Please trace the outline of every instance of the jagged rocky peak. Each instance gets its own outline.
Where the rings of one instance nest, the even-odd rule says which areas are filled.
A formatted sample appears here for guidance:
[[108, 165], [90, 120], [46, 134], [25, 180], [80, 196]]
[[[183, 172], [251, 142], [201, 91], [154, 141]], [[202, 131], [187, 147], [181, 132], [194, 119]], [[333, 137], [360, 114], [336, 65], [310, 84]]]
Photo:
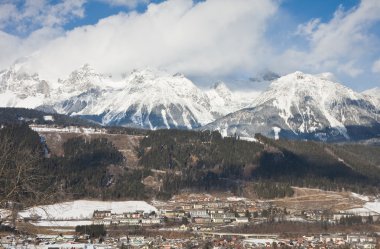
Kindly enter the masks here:
[[109, 81], [109, 77], [107, 77], [100, 73], [96, 72], [96, 70], [88, 64], [86, 64], [79, 68], [80, 69], [75, 70], [70, 74], [68, 78], [63, 80], [59, 80], [59, 87], [58, 92], [66, 96], [71, 96], [85, 92], [94, 88], [103, 88], [107, 86], [107, 82]]
[[36, 73], [31, 73], [26, 70], [23, 65], [24, 61], [18, 61], [7, 69], [0, 72], [0, 92], [8, 91], [13, 93], [24, 97], [27, 96], [35, 96], [38, 94], [42, 94], [48, 96], [50, 93], [50, 87], [48, 82], [39, 78], [39, 75]]
[[74, 83], [92, 83], [89, 81], [97, 81], [93, 83], [96, 83], [102, 81], [105, 77], [105, 76], [101, 74], [96, 72], [95, 69], [88, 64], [86, 64], [79, 68], [79, 69], [72, 72], [69, 77], [66, 81]]
[[24, 61], [18, 61], [7, 69], [0, 72], [0, 107], [17, 107], [34, 108], [40, 105], [47, 99], [51, 96], [51, 88], [49, 82], [41, 79], [37, 73], [29, 72], [24, 65]]
[[50, 97], [50, 87], [47, 81], [43, 80], [41, 80], [37, 86], [37, 92], [40, 93], [41, 93], [48, 97], [49, 95]]
[[143, 69], [136, 69], [132, 70], [128, 77], [127, 76], [126, 81], [133, 81], [136, 83], [144, 83], [144, 82], [153, 80], [158, 78], [165, 77], [171, 77], [171, 75], [169, 73], [152, 68], [145, 68]]
[[252, 77], [249, 79], [253, 82], [270, 82], [275, 80], [279, 78], [281, 76], [274, 72], [269, 70], [265, 70], [265, 71], [259, 73], [254, 77]]
[[184, 78], [185, 78], [185, 75], [182, 73], [176, 72], [178, 73], [173, 74], [173, 77]]
[[219, 92], [230, 92], [230, 90], [227, 86], [223, 81], [219, 81], [215, 83], [214, 83], [211, 88], [212, 89], [214, 89], [218, 91]]
[[218, 82], [216, 82], [211, 88], [211, 90], [214, 90], [216, 94], [217, 94], [221, 97], [225, 98], [225, 100], [231, 100], [233, 96], [231, 95], [233, 95], [231, 91], [224, 82], [220, 81]]

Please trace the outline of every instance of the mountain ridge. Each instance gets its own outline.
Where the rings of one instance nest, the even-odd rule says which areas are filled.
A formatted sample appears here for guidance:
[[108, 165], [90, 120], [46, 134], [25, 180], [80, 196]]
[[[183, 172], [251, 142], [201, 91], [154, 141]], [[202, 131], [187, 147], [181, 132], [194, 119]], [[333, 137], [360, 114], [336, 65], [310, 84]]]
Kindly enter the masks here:
[[204, 129], [219, 130], [225, 137], [237, 134], [242, 137], [253, 138], [256, 132], [275, 138], [295, 138], [325, 140], [347, 140], [358, 137], [359, 133], [366, 133], [368, 137], [379, 136], [379, 100], [377, 96], [378, 89], [373, 89], [362, 93], [358, 93], [336, 82], [334, 75], [328, 72], [317, 75], [305, 74], [298, 71], [281, 77], [270, 71], [250, 80], [268, 89], [255, 92], [243, 92], [231, 91], [224, 82], [217, 82], [207, 90], [202, 90], [181, 73], [172, 74], [152, 68], [134, 70], [120, 81], [115, 81], [109, 76], [102, 75], [87, 64], [74, 71], [65, 79], [61, 79], [56, 82], [49, 82], [39, 78], [39, 74], [28, 74], [23, 68], [22, 62], [0, 72], [0, 107], [27, 107], [50, 112], [82, 117], [103, 125], [126, 126], [153, 130], [158, 129]]

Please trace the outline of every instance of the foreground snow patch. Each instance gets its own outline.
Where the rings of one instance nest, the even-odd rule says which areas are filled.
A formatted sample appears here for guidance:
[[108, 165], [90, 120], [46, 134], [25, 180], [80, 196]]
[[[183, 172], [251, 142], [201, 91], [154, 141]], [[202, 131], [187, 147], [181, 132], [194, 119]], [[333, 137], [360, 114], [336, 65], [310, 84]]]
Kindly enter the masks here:
[[376, 215], [380, 214], [380, 200], [377, 200], [373, 201], [367, 202], [362, 206], [364, 207], [355, 208], [347, 210], [348, 213], [352, 213], [352, 214], [365, 216], [372, 215]]
[[375, 212], [379, 214], [380, 214], [380, 200], [377, 200], [373, 202], [369, 202], [365, 203], [364, 208], [365, 208], [373, 212]]
[[113, 213], [117, 213], [132, 212], [139, 210], [146, 212], [144, 213], [158, 212], [158, 210], [153, 206], [143, 201], [133, 201], [111, 202], [80, 200], [68, 202], [60, 203], [51, 205], [39, 206], [31, 208], [21, 212], [19, 216], [23, 217], [40, 216], [42, 220], [62, 220], [91, 219], [95, 210], [109, 210]]

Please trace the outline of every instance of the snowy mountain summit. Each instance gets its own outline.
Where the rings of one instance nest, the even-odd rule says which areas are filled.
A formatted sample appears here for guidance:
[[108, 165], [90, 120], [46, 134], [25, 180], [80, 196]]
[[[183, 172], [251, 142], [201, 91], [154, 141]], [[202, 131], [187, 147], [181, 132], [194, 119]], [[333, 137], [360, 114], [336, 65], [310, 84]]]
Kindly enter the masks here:
[[123, 87], [114, 90], [105, 94], [97, 104], [92, 108], [87, 108], [80, 112], [81, 115], [98, 115], [103, 124], [136, 126], [149, 129], [170, 128], [182, 128], [191, 129], [211, 122], [214, 118], [210, 111], [211, 109], [207, 96], [188, 79], [180, 74], [171, 75], [167, 73], [151, 69], [135, 70], [125, 79]]
[[[173, 75], [165, 72], [153, 69], [134, 70], [121, 82], [108, 83], [109, 79], [93, 72], [86, 66], [78, 71], [73, 72], [67, 80], [61, 81], [61, 85], [76, 86], [71, 90], [65, 90], [68, 97], [50, 107], [60, 113], [81, 116], [105, 125], [115, 125], [135, 127], [150, 129], [169, 129], [173, 128], [186, 129], [197, 128], [229, 113], [241, 109], [243, 105], [224, 84], [220, 84], [210, 91], [204, 92], [182, 74], [177, 73]], [[76, 91], [77, 95], [73, 95]]]
[[72, 72], [67, 79], [63, 80], [59, 79], [58, 81], [59, 85], [58, 93], [63, 94], [71, 96], [80, 94], [89, 90], [93, 88], [105, 88], [109, 84], [110, 80], [102, 74], [96, 73], [95, 69], [92, 68], [89, 64], [85, 64], [79, 69]]
[[225, 135], [232, 135], [237, 134], [244, 137], [252, 137], [258, 132], [270, 137], [303, 138], [326, 140], [358, 139], [373, 136], [380, 133], [379, 111], [368, 98], [338, 83], [331, 81], [324, 75], [313, 75], [296, 72], [277, 79], [270, 85], [269, 89], [256, 98], [252, 108], [244, 109], [228, 115], [204, 127], [204, 129], [220, 130]]

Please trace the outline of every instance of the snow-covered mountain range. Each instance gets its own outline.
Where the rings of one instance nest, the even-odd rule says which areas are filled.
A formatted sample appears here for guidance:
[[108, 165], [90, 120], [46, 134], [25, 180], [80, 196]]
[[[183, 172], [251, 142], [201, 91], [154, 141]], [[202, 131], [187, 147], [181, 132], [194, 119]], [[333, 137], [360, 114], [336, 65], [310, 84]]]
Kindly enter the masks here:
[[231, 112], [239, 110], [252, 102], [255, 94], [245, 94], [244, 97], [239, 97], [228, 89], [224, 83], [218, 83], [208, 90], [204, 92], [182, 74], [171, 74], [153, 69], [134, 70], [123, 80], [114, 82], [111, 78], [95, 72], [88, 64], [71, 73], [67, 78], [53, 83], [41, 80], [37, 74], [29, 75], [22, 70], [22, 65], [17, 64], [9, 69], [1, 72], [0, 77], [0, 107], [21, 107], [34, 108], [45, 111], [84, 117], [104, 125], [118, 125], [153, 129], [170, 128], [193, 129], [209, 123]]
[[180, 74], [172, 75], [152, 69], [133, 71], [124, 81], [121, 86], [110, 89], [90, 88], [85, 92], [55, 105], [55, 109], [61, 112], [65, 112], [83, 116], [108, 125], [126, 125], [146, 128], [150, 129], [167, 128], [184, 128], [191, 129], [206, 124], [214, 119], [209, 101], [206, 95], [189, 80]]
[[253, 137], [257, 132], [270, 137], [302, 138], [324, 140], [334, 140], [357, 139], [378, 136], [380, 132], [380, 116], [379, 107], [367, 96], [356, 92], [338, 83], [331, 81], [327, 74], [313, 75], [296, 72], [275, 80], [266, 91], [254, 100], [253, 107], [244, 109], [228, 115], [202, 128], [205, 129], [218, 130], [225, 135], [238, 135], [244, 137]]
[[297, 72], [281, 77], [273, 73], [266, 73], [259, 77], [249, 79], [250, 82], [258, 82], [262, 87], [266, 86], [267, 90], [244, 92], [231, 91], [224, 82], [219, 82], [206, 90], [202, 90], [182, 74], [171, 74], [153, 69], [134, 70], [122, 80], [115, 81], [110, 77], [98, 73], [87, 64], [71, 73], [66, 79], [51, 82], [41, 79], [38, 74], [28, 74], [23, 68], [23, 63], [17, 63], [8, 69], [0, 72], [0, 107], [19, 107], [34, 108], [45, 111], [84, 117], [104, 125], [117, 125], [150, 129], [169, 129], [173, 128], [188, 129], [202, 129], [219, 130], [224, 136], [235, 135], [252, 138], [257, 133], [276, 138], [280, 137], [328, 140], [340, 140], [355, 139], [380, 136], [380, 88], [373, 89], [360, 94], [336, 82], [332, 74], [326, 73], [314, 75]]

